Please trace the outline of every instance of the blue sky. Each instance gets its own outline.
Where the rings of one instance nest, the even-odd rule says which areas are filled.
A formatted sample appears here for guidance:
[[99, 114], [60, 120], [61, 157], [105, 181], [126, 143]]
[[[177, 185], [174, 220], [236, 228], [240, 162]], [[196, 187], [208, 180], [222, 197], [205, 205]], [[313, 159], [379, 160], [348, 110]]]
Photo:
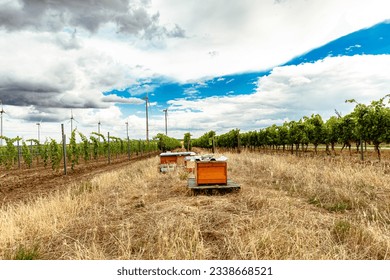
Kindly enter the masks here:
[[[271, 74], [272, 68], [264, 71], [241, 73], [202, 79], [196, 82], [186, 83], [182, 83], [169, 81], [163, 78], [156, 78], [153, 80], [148, 80], [133, 87], [128, 88], [120, 92], [114, 91], [106, 94], [114, 93], [120, 96], [144, 96], [148, 92], [151, 102], [157, 103], [153, 109], [155, 114], [161, 115], [162, 110], [171, 107], [173, 111], [176, 108], [171, 106], [172, 100], [195, 100], [206, 99], [212, 97], [233, 97], [236, 95], [250, 95], [256, 93], [258, 86], [258, 82], [261, 77], [266, 77]], [[324, 45], [297, 56], [283, 64], [279, 67], [291, 66], [303, 64], [312, 64], [327, 58], [338, 57], [346, 57], [374, 55], [390, 55], [390, 23], [386, 21], [351, 33], [336, 39]], [[298, 119], [304, 115], [304, 113], [289, 112], [284, 118], [275, 120], [279, 122], [289, 119]], [[137, 111], [140, 116], [144, 114], [141, 108], [143, 104], [136, 108], [132, 107], [122, 106], [122, 110], [130, 114]], [[342, 102], [334, 108], [340, 110], [340, 107], [346, 107]], [[191, 108], [191, 112], [200, 112], [195, 108]], [[245, 123], [237, 127], [240, 128], [245, 127]], [[329, 117], [329, 107], [328, 110], [326, 117]], [[264, 123], [267, 127], [270, 123]], [[259, 125], [256, 129], [263, 127]], [[373, 96], [372, 100], [378, 97]]]
[[102, 122], [101, 132], [121, 137], [126, 136], [125, 123], [129, 123], [131, 138], [145, 138], [145, 103], [143, 99], [148, 93], [150, 104], [150, 136], [164, 131], [164, 109], [168, 109], [168, 134], [181, 139], [185, 132], [191, 132], [195, 138], [210, 130], [222, 133], [238, 127], [243, 131], [253, 130], [319, 112], [326, 120], [336, 109], [346, 115], [353, 107], [343, 101], [352, 98], [365, 103], [389, 94], [390, 52], [390, 14], [385, 0], [358, 1], [252, 0], [213, 0], [202, 2], [194, 0], [182, 1], [177, 0], [73, 1], [56, 0], [40, 3], [24, 0], [16, 1], [0, 0], [0, 99], [5, 109], [3, 129], [5, 136], [13, 137], [19, 135], [25, 139], [37, 138], [37, 122], [41, 122], [41, 140], [50, 137], [58, 139], [61, 122], [69, 131], [71, 109], [78, 122], [74, 124], [84, 135], [97, 130], [97, 122]]
[[[147, 93], [151, 103], [157, 103], [151, 109], [157, 113], [170, 107], [170, 101], [183, 99], [188, 100], [195, 100], [215, 96], [233, 96], [239, 94], [251, 94], [255, 92], [257, 87], [257, 82], [260, 77], [265, 75], [270, 72], [250, 72], [211, 78], [194, 82], [186, 83], [173, 82], [163, 78], [156, 78], [152, 80], [142, 81], [135, 86], [120, 90], [115, 90], [104, 93], [107, 95], [114, 94], [123, 97], [137, 96], [138, 97], [145, 97]], [[137, 106], [120, 105], [122, 112], [135, 113], [143, 115], [142, 109], [145, 105], [141, 104]]]

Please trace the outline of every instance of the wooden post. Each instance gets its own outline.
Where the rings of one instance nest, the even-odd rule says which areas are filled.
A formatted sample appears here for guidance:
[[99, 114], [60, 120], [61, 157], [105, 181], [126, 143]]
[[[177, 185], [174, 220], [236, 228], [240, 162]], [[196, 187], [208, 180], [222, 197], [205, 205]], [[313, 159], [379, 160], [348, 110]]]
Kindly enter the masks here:
[[66, 157], [67, 159], [66, 154], [66, 135], [64, 133], [64, 126], [65, 125], [61, 124], [62, 137], [63, 149], [63, 155], [64, 171], [64, 175], [67, 175], [67, 166]]
[[127, 147], [128, 157], [129, 161], [131, 157], [130, 150], [130, 143], [129, 136], [127, 136]]
[[238, 153], [241, 153], [241, 143], [240, 138], [240, 134], [238, 131], [237, 137], [237, 141], [238, 145], [237, 150]]
[[111, 162], [110, 155], [110, 133], [108, 132], [107, 142], [108, 144], [108, 164], [112, 163]]
[[20, 170], [21, 164], [20, 162], [22, 161], [20, 160], [21, 154], [20, 144], [19, 140], [17, 140], [17, 144], [18, 158], [18, 167]]

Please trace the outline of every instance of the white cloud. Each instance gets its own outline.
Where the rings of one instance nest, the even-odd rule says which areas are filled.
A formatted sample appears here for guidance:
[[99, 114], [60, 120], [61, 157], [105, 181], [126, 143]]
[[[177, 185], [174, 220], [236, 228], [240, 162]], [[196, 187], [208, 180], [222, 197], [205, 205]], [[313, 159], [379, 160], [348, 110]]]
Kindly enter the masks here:
[[198, 100], [176, 100], [170, 102], [171, 118], [175, 118], [179, 127], [193, 126], [189, 130], [196, 130], [199, 125], [202, 129], [197, 136], [205, 131], [212, 130], [222, 133], [235, 128], [240, 128], [244, 131], [257, 129], [275, 124], [280, 124], [287, 120], [297, 120], [306, 115], [318, 113], [326, 119], [333, 115], [335, 109], [344, 114], [348, 113], [353, 109], [353, 105], [345, 103], [345, 100], [353, 98], [362, 103], [368, 103], [389, 94], [390, 82], [386, 74], [390, 72], [390, 55], [373, 56], [369, 55], [348, 57], [330, 57], [320, 61], [293, 66], [277, 67], [270, 74], [259, 79], [257, 92], [250, 95], [244, 95], [206, 98]]
[[[172, 76], [182, 81], [204, 77], [212, 77], [235, 73], [268, 69], [285, 62], [298, 55], [320, 46], [349, 33], [375, 24], [389, 18], [387, 10], [387, 0], [374, 0], [369, 2], [349, 0], [343, 1], [332, 0], [328, 1], [316, 0], [309, 1], [303, 0], [289, 0], [276, 4], [272, 1], [234, 0], [220, 0], [201, 2], [194, 0], [185, 1], [175, 0], [158, 0], [152, 2], [152, 7], [160, 11], [160, 19], [161, 23], [178, 22], [187, 32], [187, 38], [179, 41], [175, 40], [169, 41], [163, 51], [165, 56], [149, 67], [157, 72]], [[210, 57], [210, 52], [219, 55]], [[164, 69], [168, 64], [170, 69]]]
[[[346, 104], [344, 100], [353, 98], [362, 103], [368, 103], [373, 100], [379, 99], [389, 93], [390, 83], [387, 73], [390, 73], [390, 55], [358, 55], [350, 57], [329, 57], [321, 61], [293, 66], [276, 67], [270, 74], [259, 79], [257, 90], [254, 94], [205, 98], [190, 100], [182, 99], [169, 101], [168, 113], [168, 131], [170, 136], [181, 138], [185, 133], [190, 131], [193, 137], [200, 137], [205, 131], [215, 130], [218, 134], [223, 133], [235, 128], [239, 128], [243, 131], [254, 130], [274, 124], [280, 124], [285, 121], [301, 119], [304, 115], [308, 116], [314, 113], [318, 113], [326, 119], [334, 114], [335, 109], [345, 115], [355, 107], [351, 104]], [[77, 109], [73, 111], [75, 118], [79, 121], [77, 125], [84, 134], [96, 130], [98, 119], [102, 122], [102, 132], [110, 131], [111, 135], [126, 137], [124, 122], [129, 121], [130, 134], [133, 139], [145, 138], [145, 123], [144, 110], [139, 116], [122, 114], [118, 107], [112, 105], [105, 109]], [[5, 131], [17, 133], [15, 126], [19, 129], [24, 137], [32, 137], [36, 134], [34, 126], [13, 121], [8, 114], [5, 118]], [[164, 130], [164, 121], [163, 114], [155, 111], [150, 113], [149, 129], [151, 137]], [[41, 129], [44, 136], [49, 131], [56, 136], [60, 126], [43, 122]], [[19, 119], [23, 117], [18, 107], [6, 106], [5, 110]], [[69, 127], [69, 110], [61, 108], [63, 122]], [[36, 113], [32, 107], [28, 107], [24, 115]]]
[[[285, 0], [281, 1], [229, 0], [197, 1], [163, 0], [86, 1], [89, 7], [77, 0], [33, 1], [0, 1], [0, 98], [6, 106], [5, 130], [10, 136], [35, 134], [34, 122], [39, 119], [66, 121], [70, 112], [66, 107], [81, 108], [73, 110], [87, 130], [104, 117], [113, 134], [123, 132], [122, 125], [127, 118], [132, 122], [135, 137], [143, 137], [145, 120], [136, 116], [125, 116], [116, 103], [130, 103], [137, 100], [112, 95], [104, 97], [103, 92], [132, 88], [131, 95], [138, 96], [155, 88], [153, 84], [140, 85], [140, 81], [161, 77], [178, 82], [201, 81], [208, 77], [219, 77], [228, 74], [267, 69], [284, 62], [295, 56], [349, 33], [388, 19], [388, 0], [359, 1]], [[268, 119], [276, 122], [288, 118], [294, 118], [313, 111], [333, 112], [334, 106], [341, 111], [351, 108], [343, 103], [347, 97], [363, 102], [383, 96], [383, 92], [389, 88], [387, 77], [389, 61], [388, 56], [361, 56], [350, 58], [331, 58], [312, 64], [275, 68], [270, 75], [260, 80], [256, 94], [194, 100], [173, 100], [169, 117], [172, 133], [181, 138], [183, 130], [227, 130], [232, 128], [253, 129]], [[163, 131], [163, 119], [156, 115], [152, 117], [151, 136], [154, 129]], [[55, 132], [59, 125], [43, 122], [41, 131]], [[198, 82], [193, 83], [192, 92], [203, 85]]]
[[278, 67], [273, 70], [270, 75], [264, 77], [259, 80], [259, 85], [257, 94], [262, 94], [268, 97], [274, 94], [281, 94], [288, 98], [279, 101], [280, 106], [289, 106], [291, 109], [309, 112], [312, 111], [328, 111], [338, 107], [346, 108], [343, 104], [346, 99], [354, 98], [360, 102], [366, 103], [384, 96], [387, 92], [390, 86], [390, 82], [387, 77], [386, 73], [390, 70], [390, 55], [355, 55], [357, 56], [329, 57], [321, 61], [294, 66]]
[[145, 102], [141, 99], [137, 98], [126, 98], [120, 97], [114, 94], [110, 94], [103, 97], [102, 96], [102, 101], [105, 102], [115, 103], [130, 104], [141, 104]]
[[[1, 32], [0, 51], [5, 55], [1, 55], [0, 80], [0, 92], [1, 98], [5, 104], [27, 106], [32, 105], [43, 108], [50, 107], [55, 108], [68, 107], [91, 108], [108, 107], [109, 98], [104, 98], [102, 93], [114, 89], [123, 89], [136, 82], [138, 69], [135, 65], [121, 62], [91, 46], [83, 40], [79, 47], [71, 50], [67, 50], [58, 46], [49, 33], [34, 33], [25, 31], [17, 33], [9, 33]], [[129, 103], [131, 101], [117, 97], [115, 102]], [[66, 36], [65, 32], [58, 35]]]

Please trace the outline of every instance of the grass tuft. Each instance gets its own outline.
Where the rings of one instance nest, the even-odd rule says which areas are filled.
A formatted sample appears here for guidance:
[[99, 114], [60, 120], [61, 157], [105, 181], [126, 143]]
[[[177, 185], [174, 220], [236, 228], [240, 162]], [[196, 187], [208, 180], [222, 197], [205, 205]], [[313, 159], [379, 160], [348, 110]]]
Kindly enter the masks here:
[[24, 246], [19, 246], [14, 255], [11, 259], [16, 260], [36, 260], [40, 258], [39, 250], [37, 245], [36, 245], [31, 248], [27, 248]]

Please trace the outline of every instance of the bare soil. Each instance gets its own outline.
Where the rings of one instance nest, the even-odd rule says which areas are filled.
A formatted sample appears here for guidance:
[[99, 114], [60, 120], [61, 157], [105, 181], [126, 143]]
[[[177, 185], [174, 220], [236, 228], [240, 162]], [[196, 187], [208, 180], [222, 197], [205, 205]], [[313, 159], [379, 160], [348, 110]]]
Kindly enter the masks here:
[[[44, 167], [42, 163], [38, 164], [34, 163], [34, 166], [30, 168], [22, 165], [20, 169], [16, 168], [9, 170], [0, 167], [0, 206], [19, 202], [24, 203], [33, 200], [38, 197], [45, 196], [51, 193], [63, 190], [67, 186], [71, 184], [86, 182], [92, 179], [95, 175], [109, 171], [115, 170], [130, 165], [135, 162], [158, 154], [158, 152], [137, 156], [133, 154], [130, 161], [126, 154], [112, 159], [109, 165], [106, 158], [101, 158], [98, 160], [91, 160], [85, 163], [82, 159], [73, 171], [68, 165], [67, 172], [65, 176], [62, 165], [58, 171], [53, 171], [50, 165]], [[380, 165], [389, 167], [390, 151], [385, 149], [382, 153], [382, 161], [380, 164], [373, 152], [366, 154], [366, 159], [362, 165]], [[349, 161], [360, 163], [359, 156], [355, 151], [352, 156], [348, 156], [346, 152], [344, 156], [338, 156], [336, 159], [340, 160], [345, 159]], [[272, 154], [277, 153], [282, 153], [289, 154], [289, 151], [281, 151], [271, 150], [267, 151]], [[302, 155], [306, 156], [315, 156], [311, 151]], [[335, 160], [335, 158], [327, 156], [323, 153], [324, 158], [331, 160]], [[195, 148], [196, 153], [201, 151]], [[265, 151], [260, 151], [260, 153], [268, 153]]]
[[87, 182], [93, 177], [98, 174], [113, 170], [130, 165], [135, 162], [149, 157], [157, 155], [157, 153], [144, 154], [146, 155], [132, 156], [129, 161], [127, 155], [122, 156], [111, 160], [109, 165], [106, 159], [92, 160], [85, 163], [81, 161], [72, 171], [69, 165], [65, 176], [63, 166], [57, 171], [51, 169], [49, 165], [45, 167], [41, 164], [30, 168], [23, 167], [20, 169], [12, 169], [10, 170], [0, 169], [0, 207], [12, 203], [24, 203], [33, 200], [37, 197], [46, 196], [51, 193], [60, 191], [70, 184], [75, 183]]

